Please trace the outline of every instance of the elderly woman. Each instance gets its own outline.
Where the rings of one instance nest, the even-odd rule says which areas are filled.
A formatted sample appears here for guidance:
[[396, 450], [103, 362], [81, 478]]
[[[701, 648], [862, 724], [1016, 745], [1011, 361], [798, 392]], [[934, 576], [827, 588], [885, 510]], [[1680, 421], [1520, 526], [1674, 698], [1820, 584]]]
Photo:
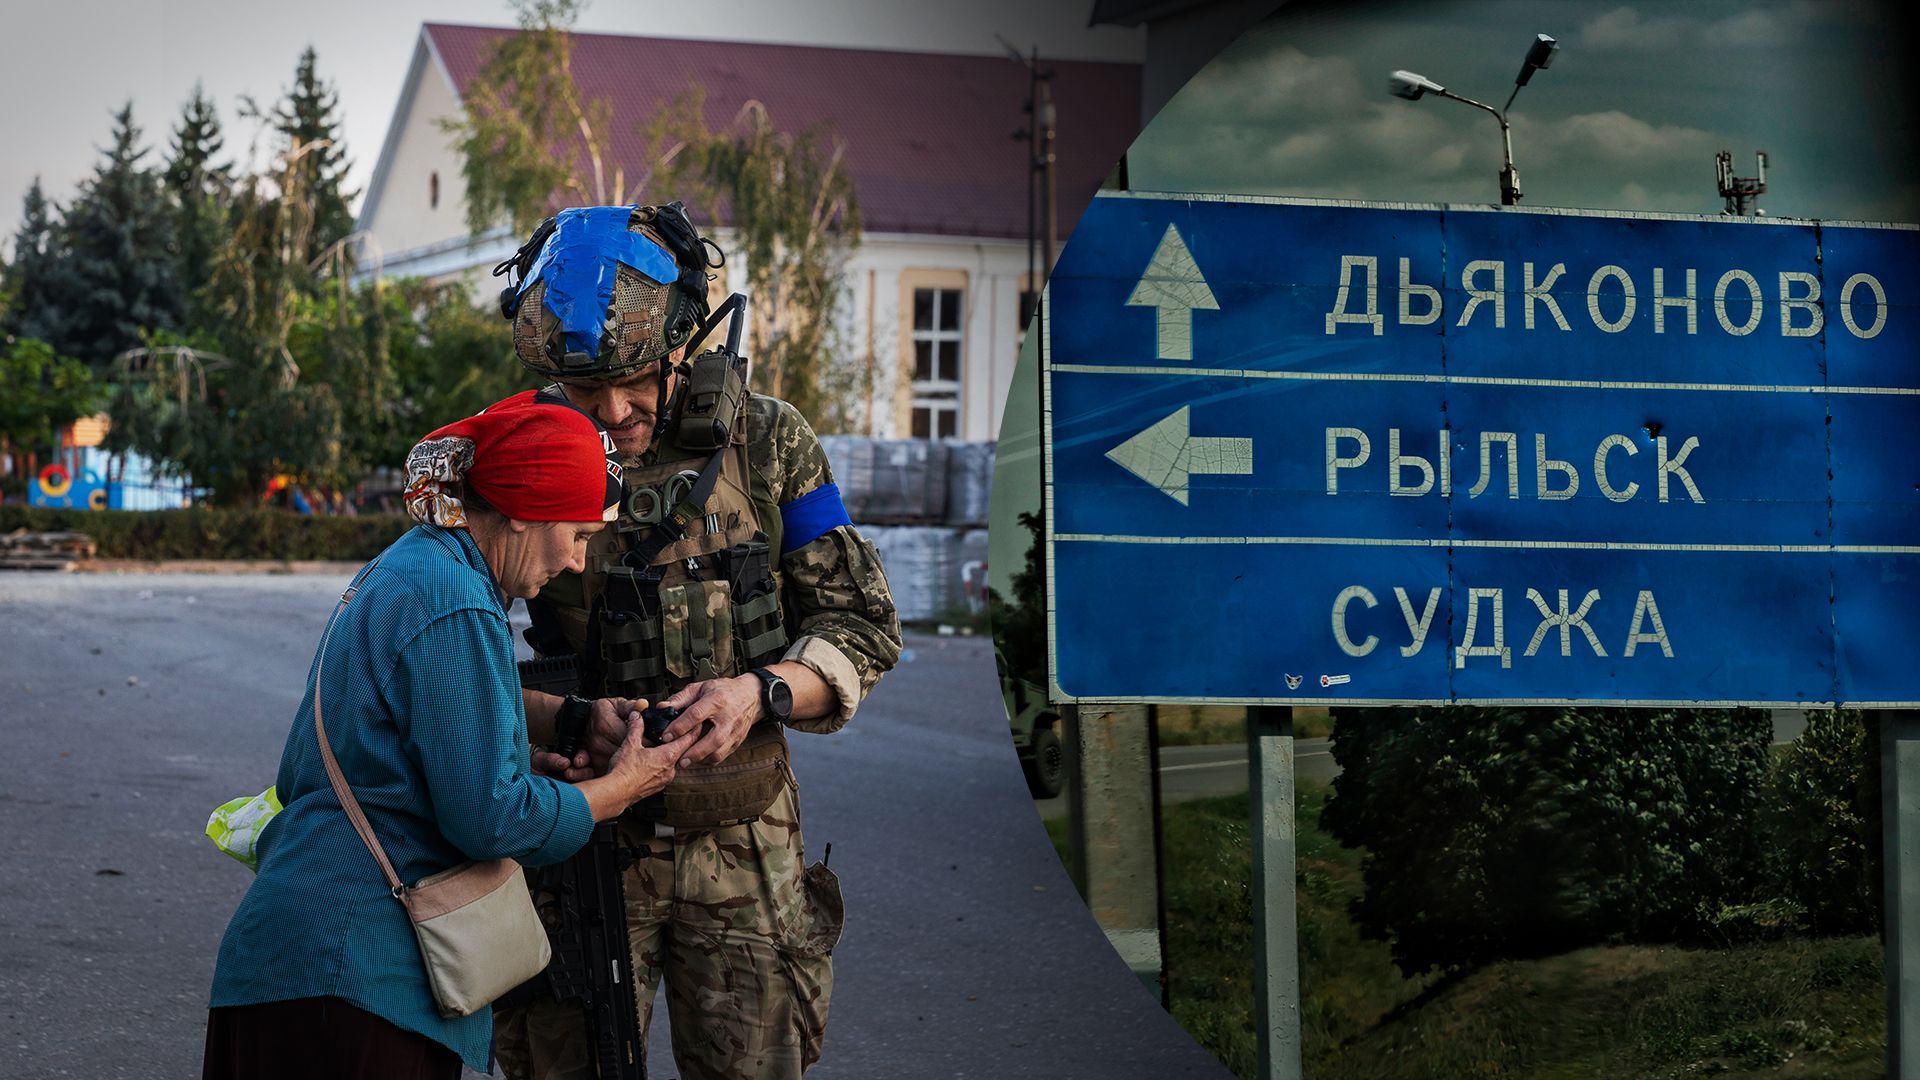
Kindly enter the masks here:
[[410, 883], [470, 859], [512, 858], [533, 866], [563, 860], [585, 844], [594, 825], [666, 786], [691, 736], [650, 749], [639, 736], [638, 718], [604, 773], [569, 784], [529, 771], [528, 738], [507, 616], [512, 597], [531, 598], [562, 569], [580, 570], [588, 538], [613, 518], [621, 483], [612, 443], [597, 420], [560, 399], [527, 391], [429, 435], [409, 456], [407, 506], [420, 523], [361, 572], [352, 603], [341, 606], [291, 731], [276, 780], [285, 807], [258, 840], [259, 873], [225, 931], [213, 983], [204, 1070], [207, 1080], [246, 1077], [459, 1077], [461, 1061], [484, 1073], [489, 1068], [490, 1009], [448, 1020], [438, 1013], [408, 917], [330, 786], [315, 735], [314, 694], [320, 694], [327, 736], [342, 773], [403, 882]]

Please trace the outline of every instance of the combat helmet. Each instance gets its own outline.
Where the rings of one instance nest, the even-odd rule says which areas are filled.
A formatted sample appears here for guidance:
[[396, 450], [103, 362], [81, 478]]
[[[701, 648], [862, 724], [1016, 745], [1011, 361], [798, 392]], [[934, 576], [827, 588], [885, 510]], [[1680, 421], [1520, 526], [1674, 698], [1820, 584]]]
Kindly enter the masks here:
[[[614, 379], [657, 363], [694, 338], [708, 320], [708, 270], [724, 265], [724, 253], [711, 241], [699, 235], [679, 201], [660, 206], [574, 207], [545, 220], [514, 255], [496, 266], [493, 274], [510, 276], [500, 298], [502, 314], [513, 323], [512, 339], [519, 362], [539, 375], [557, 379]], [[663, 403], [669, 368], [662, 362]]]

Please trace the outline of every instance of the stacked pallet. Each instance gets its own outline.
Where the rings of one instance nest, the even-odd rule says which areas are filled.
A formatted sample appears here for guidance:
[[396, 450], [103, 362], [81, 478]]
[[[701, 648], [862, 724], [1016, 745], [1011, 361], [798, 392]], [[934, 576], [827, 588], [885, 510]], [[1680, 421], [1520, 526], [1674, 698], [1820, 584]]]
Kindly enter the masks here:
[[849, 515], [878, 551], [902, 620], [927, 621], [979, 610], [984, 603], [987, 521], [996, 444], [924, 439], [889, 440], [855, 436], [825, 436], [820, 438]]
[[95, 542], [85, 534], [74, 532], [33, 532], [21, 527], [12, 533], [0, 537], [0, 570], [46, 570], [69, 571], [74, 569], [77, 560], [94, 558]]

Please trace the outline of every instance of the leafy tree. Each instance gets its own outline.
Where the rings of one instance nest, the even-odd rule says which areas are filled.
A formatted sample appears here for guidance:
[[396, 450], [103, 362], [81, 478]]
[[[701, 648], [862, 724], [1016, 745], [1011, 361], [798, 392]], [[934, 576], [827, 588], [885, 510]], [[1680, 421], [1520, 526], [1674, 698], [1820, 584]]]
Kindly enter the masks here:
[[1770, 892], [1797, 908], [1811, 932], [1831, 934], [1876, 932], [1882, 916], [1880, 750], [1877, 731], [1855, 710], [1809, 712], [1807, 730], [1780, 754], [1766, 781], [1767, 806], [1764, 820]]
[[1040, 516], [1031, 512], [1020, 512], [1017, 519], [1021, 527], [1031, 531], [1032, 540], [1026, 552], [1023, 568], [1010, 579], [1014, 598], [1011, 604], [994, 589], [988, 593], [989, 617], [995, 642], [1009, 669], [1007, 674], [1039, 686], [1046, 686], [1045, 667], [1047, 653], [1044, 563]]
[[94, 414], [101, 390], [87, 366], [73, 359], [59, 356], [44, 342], [29, 338], [15, 338], [0, 349], [0, 385], [7, 391], [0, 395], [0, 442], [24, 450], [52, 450], [56, 431], [82, 417]]
[[347, 206], [354, 193], [344, 190], [344, 177], [350, 165], [339, 131], [340, 119], [336, 113], [337, 91], [317, 75], [315, 50], [309, 45], [298, 61], [294, 82], [273, 114], [273, 128], [287, 139], [293, 168], [298, 172], [298, 183], [289, 185], [289, 198], [294, 190], [309, 203], [312, 251], [322, 253], [354, 231], [354, 218]]
[[139, 165], [148, 150], [138, 146], [140, 135], [129, 103], [116, 113], [111, 145], [64, 215], [56, 237], [58, 256], [51, 265], [44, 298], [28, 314], [27, 332], [44, 338], [59, 354], [77, 357], [98, 372], [105, 370], [117, 354], [140, 344], [142, 332], [149, 329], [177, 330], [183, 325], [186, 297], [180, 283], [169, 211], [158, 174]]
[[389, 324], [391, 358], [397, 391], [394, 403], [397, 440], [380, 462], [397, 466], [412, 443], [436, 427], [477, 411], [515, 392], [545, 383], [521, 367], [511, 354], [506, 326], [496, 310], [475, 307], [464, 285], [401, 281], [387, 283], [387, 304], [397, 313]]
[[[462, 155], [468, 229], [476, 236], [505, 221], [517, 235], [525, 235], [555, 210], [566, 205], [618, 205], [636, 197], [646, 183], [644, 176], [629, 186], [623, 166], [611, 160], [613, 121], [609, 102], [584, 99], [571, 73], [572, 27], [583, 5], [579, 0], [514, 0], [521, 32], [499, 40], [468, 87], [462, 118], [441, 122]], [[575, 168], [582, 161], [588, 166], [584, 174]]]
[[1396, 963], [1406, 974], [1470, 968], [1499, 959], [1546, 955], [1604, 941], [1666, 941], [1713, 937], [1712, 916], [1755, 895], [1759, 850], [1757, 824], [1772, 728], [1765, 712], [1753, 710], [1453, 708], [1340, 710], [1332, 748], [1341, 769], [1321, 824], [1345, 846], [1364, 848], [1365, 893], [1352, 907], [1363, 934], [1389, 943]]
[[150, 337], [145, 352], [129, 356], [118, 373], [125, 385], [112, 405], [116, 428], [109, 451], [137, 450], [159, 460], [167, 469], [214, 490], [215, 501], [231, 504], [251, 501], [274, 474], [290, 473], [308, 480], [344, 481], [342, 410], [333, 388], [323, 379], [302, 380], [302, 368], [289, 346], [296, 325], [313, 303], [311, 260], [317, 204], [308, 197], [303, 161], [314, 145], [289, 143], [270, 174], [250, 174], [235, 186], [227, 233], [213, 260], [208, 288], [210, 327], [190, 338], [162, 333]]
[[224, 234], [226, 205], [233, 183], [230, 164], [213, 161], [225, 145], [214, 106], [197, 83], [173, 133], [170, 155], [165, 167], [165, 181], [175, 217], [174, 230], [182, 285], [191, 291], [203, 288], [211, 276], [213, 262]]
[[844, 145], [811, 132], [781, 132], [761, 102], [748, 101], [727, 127], [711, 131], [704, 121], [704, 95], [696, 89], [662, 110], [648, 128], [655, 147], [668, 147], [656, 184], [723, 212], [746, 264], [745, 289], [754, 305], [748, 354], [755, 364], [757, 388], [791, 402], [805, 415], [813, 416], [826, 406], [826, 377], [835, 365], [833, 329], [846, 262], [860, 240], [860, 219], [851, 177], [844, 168]]
[[0, 335], [10, 338], [29, 337], [48, 339], [59, 335], [63, 307], [49, 301], [58, 253], [54, 207], [44, 197], [37, 175], [23, 201], [22, 223], [15, 236], [12, 259], [5, 276], [6, 303], [0, 310]]

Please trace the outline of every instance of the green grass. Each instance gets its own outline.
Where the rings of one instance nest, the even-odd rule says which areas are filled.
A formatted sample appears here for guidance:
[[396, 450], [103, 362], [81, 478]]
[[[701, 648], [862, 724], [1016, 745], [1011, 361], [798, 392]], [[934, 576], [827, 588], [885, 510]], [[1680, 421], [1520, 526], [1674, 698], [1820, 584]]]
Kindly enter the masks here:
[[[1872, 937], [1791, 940], [1714, 950], [1631, 946], [1592, 948], [1539, 960], [1500, 963], [1455, 979], [1402, 979], [1383, 943], [1363, 940], [1346, 916], [1347, 902], [1361, 890], [1360, 852], [1342, 848], [1317, 826], [1326, 788], [1301, 787], [1297, 863], [1304, 1059], [1311, 1080], [1374, 1080], [1386, 1077], [1525, 1077], [1546, 1080], [1806, 1077], [1860, 1080], [1883, 1075], [1885, 1039], [1881, 945]], [[1233, 796], [1167, 806], [1163, 817], [1169, 980], [1175, 1018], [1239, 1077], [1255, 1077], [1249, 827], [1245, 797]], [[1066, 858], [1066, 822], [1047, 823], [1057, 851]]]

